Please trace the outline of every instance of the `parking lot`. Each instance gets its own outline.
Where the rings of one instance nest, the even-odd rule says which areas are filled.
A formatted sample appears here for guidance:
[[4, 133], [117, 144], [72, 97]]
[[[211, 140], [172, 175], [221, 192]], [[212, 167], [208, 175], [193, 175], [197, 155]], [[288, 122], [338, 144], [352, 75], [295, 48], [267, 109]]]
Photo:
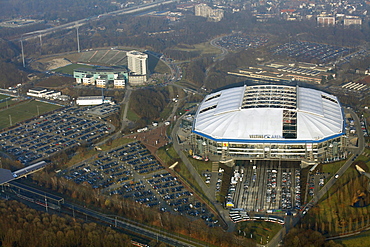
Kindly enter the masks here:
[[290, 57], [296, 58], [300, 61], [304, 62], [308, 62], [317, 61], [316, 63], [325, 64], [332, 63], [338, 60], [338, 61], [347, 55], [355, 51], [355, 50], [347, 47], [333, 46], [333, 45], [314, 43], [310, 42], [298, 41], [291, 41], [293, 42], [286, 43], [277, 47], [275, 47], [272, 51], [274, 55], [284, 55]]
[[75, 107], [69, 106], [64, 108], [28, 121], [23, 122], [18, 125], [0, 133], [0, 146], [3, 151], [13, 156], [23, 164], [28, 165], [38, 160], [46, 158], [62, 150], [86, 143], [90, 144], [108, 134], [113, 130], [112, 126], [108, 125], [104, 120], [92, 118], [86, 118], [84, 114], [90, 107]]
[[232, 178], [227, 200], [233, 203], [235, 208], [244, 209], [249, 212], [266, 212], [268, 213], [283, 210], [291, 211], [290, 210], [300, 209], [301, 203], [301, 199], [300, 170], [299, 165], [295, 165], [291, 163], [286, 163], [273, 161], [260, 161], [256, 162], [245, 162], [243, 166], [236, 166], [234, 170], [234, 174]]
[[318, 192], [325, 183], [331, 177], [330, 173], [326, 173], [316, 172], [310, 174], [309, 177], [307, 185], [308, 189], [308, 195], [312, 197]]
[[123, 198], [130, 199], [138, 203], [143, 204], [149, 207], [156, 207], [161, 211], [176, 212], [183, 215], [202, 218], [208, 225], [212, 226], [217, 223], [216, 219], [209, 209], [194, 196], [192, 192], [187, 189], [177, 177], [167, 171], [146, 148], [140, 141], [135, 141], [109, 151], [100, 153], [96, 159], [87, 160], [59, 173], [59, 175], [78, 184], [88, 184], [94, 189], [99, 189], [104, 193], [110, 195], [117, 195]]
[[264, 36], [248, 35], [238, 33], [236, 34], [235, 34], [223, 37], [217, 43], [217, 45], [229, 50], [235, 51], [235, 50], [252, 48], [256, 48], [265, 44], [268, 42], [268, 38]]

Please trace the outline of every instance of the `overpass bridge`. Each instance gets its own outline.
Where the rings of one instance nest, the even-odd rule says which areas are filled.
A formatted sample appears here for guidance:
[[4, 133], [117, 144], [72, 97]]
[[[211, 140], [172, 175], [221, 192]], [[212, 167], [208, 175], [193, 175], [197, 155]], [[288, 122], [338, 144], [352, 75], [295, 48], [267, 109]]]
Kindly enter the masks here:
[[47, 164], [45, 161], [41, 161], [26, 167], [13, 172], [7, 169], [0, 168], [0, 185], [1, 185], [26, 176], [38, 171], [44, 168]]

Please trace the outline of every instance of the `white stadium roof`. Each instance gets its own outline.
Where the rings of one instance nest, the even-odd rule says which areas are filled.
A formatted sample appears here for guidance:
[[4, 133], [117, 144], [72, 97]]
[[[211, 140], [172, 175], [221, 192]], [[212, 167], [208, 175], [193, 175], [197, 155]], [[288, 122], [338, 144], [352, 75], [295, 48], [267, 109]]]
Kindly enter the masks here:
[[[217, 141], [232, 142], [297, 142], [295, 141], [317, 142], [343, 134], [343, 118], [342, 109], [337, 98], [334, 96], [318, 90], [306, 88], [288, 86], [268, 85], [247, 86], [228, 89], [208, 95], [199, 106], [193, 127], [193, 132]], [[287, 135], [289, 131], [294, 134]]]

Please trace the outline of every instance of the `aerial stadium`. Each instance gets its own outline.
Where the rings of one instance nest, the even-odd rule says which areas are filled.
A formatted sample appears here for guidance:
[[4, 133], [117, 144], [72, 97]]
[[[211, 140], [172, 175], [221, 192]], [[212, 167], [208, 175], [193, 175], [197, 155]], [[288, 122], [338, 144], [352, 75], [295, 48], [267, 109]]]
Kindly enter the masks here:
[[193, 153], [201, 157], [206, 157], [214, 161], [218, 161], [234, 159], [241, 160], [271, 160], [300, 161], [305, 165], [336, 160], [345, 158], [345, 121], [342, 108], [336, 96], [314, 89], [295, 86], [273, 85], [255, 85], [251, 86], [235, 87], [210, 94], [204, 98], [197, 111], [193, 123], [191, 141]]

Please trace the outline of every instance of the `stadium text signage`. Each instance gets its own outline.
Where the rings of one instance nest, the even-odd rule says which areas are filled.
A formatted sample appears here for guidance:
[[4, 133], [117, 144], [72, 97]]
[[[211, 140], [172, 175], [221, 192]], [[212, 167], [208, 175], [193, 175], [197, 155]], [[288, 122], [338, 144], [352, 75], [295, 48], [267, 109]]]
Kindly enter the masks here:
[[249, 138], [258, 139], [272, 139], [270, 138], [279, 139], [283, 137], [280, 135], [249, 135]]

